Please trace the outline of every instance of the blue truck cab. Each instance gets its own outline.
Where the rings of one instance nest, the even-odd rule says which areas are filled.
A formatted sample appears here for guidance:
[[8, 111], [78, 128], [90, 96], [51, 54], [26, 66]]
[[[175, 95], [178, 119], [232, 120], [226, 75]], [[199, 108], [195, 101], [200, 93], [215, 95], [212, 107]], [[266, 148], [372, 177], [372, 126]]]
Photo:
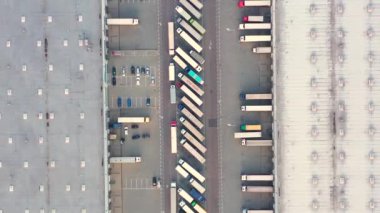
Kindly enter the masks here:
[[192, 188], [190, 192], [190, 195], [197, 200], [197, 201], [202, 202], [206, 201], [205, 197], [200, 193], [193, 188]]

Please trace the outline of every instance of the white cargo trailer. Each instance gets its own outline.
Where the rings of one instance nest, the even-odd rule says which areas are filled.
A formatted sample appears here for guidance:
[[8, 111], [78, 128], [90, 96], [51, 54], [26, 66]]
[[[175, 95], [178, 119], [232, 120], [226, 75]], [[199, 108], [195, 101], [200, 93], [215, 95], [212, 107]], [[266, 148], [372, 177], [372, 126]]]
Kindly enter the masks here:
[[177, 32], [180, 36], [181, 37], [194, 49], [198, 52], [200, 53], [203, 49], [189, 34], [180, 28], [177, 28]]
[[191, 14], [198, 19], [200, 19], [202, 16], [202, 14], [193, 6], [186, 0], [179, 0], [179, 1]]
[[245, 36], [241, 36], [240, 38], [240, 42], [270, 42], [271, 40], [271, 35], [247, 35]]
[[250, 111], [263, 112], [267, 112], [272, 111], [272, 105], [245, 105], [241, 106], [241, 111]]
[[273, 187], [271, 186], [242, 186], [242, 192], [247, 192], [264, 193], [272, 193], [273, 191]]
[[256, 30], [267, 29], [271, 29], [271, 23], [246, 23], [242, 24], [239, 24], [239, 29], [242, 30]]
[[181, 143], [186, 150], [196, 159], [201, 163], [204, 164], [206, 161], [206, 159], [194, 148], [190, 145], [191, 144], [187, 142], [186, 139], [181, 139], [180, 143]]
[[177, 21], [186, 31], [196, 39], [199, 41], [201, 41], [203, 37], [200, 33], [189, 24], [184, 20], [180, 18], [178, 18]]
[[273, 146], [273, 144], [272, 140], [254, 140], [246, 139], [242, 139], [242, 143], [241, 141], [242, 146], [258, 146], [269, 147]]
[[181, 129], [181, 134], [194, 146], [200, 151], [204, 154], [207, 150], [207, 148], [201, 143], [196, 139], [188, 132], [185, 129]]
[[241, 180], [244, 181], [273, 181], [274, 179], [273, 175], [241, 175]]
[[234, 134], [234, 138], [257, 138], [262, 137], [262, 136], [261, 132], [235, 132]]

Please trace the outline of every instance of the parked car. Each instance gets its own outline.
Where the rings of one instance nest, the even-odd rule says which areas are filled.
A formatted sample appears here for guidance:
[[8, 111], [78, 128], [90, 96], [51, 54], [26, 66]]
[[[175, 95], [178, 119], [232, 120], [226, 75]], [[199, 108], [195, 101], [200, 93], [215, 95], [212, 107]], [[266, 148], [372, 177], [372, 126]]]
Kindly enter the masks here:
[[148, 133], [143, 133], [142, 136], [142, 138], [150, 138], [150, 134]]
[[116, 67], [114, 65], [112, 68], [112, 76], [115, 77], [116, 75]]
[[112, 85], [115, 86], [116, 86], [116, 77], [112, 77]]
[[132, 136], [132, 140], [136, 140], [140, 138], [140, 135], [138, 134], [136, 134]]
[[121, 138], [120, 140], [120, 144], [124, 144], [125, 140], [125, 138]]
[[155, 78], [152, 74], [151, 79], [151, 84], [154, 85], [155, 83]]
[[140, 127], [139, 126], [138, 124], [132, 124], [131, 127], [132, 129], [136, 129]]
[[135, 73], [135, 67], [132, 65], [130, 69], [132, 75], [136, 74]]
[[122, 68], [122, 76], [125, 77], [126, 75], [126, 69], [124, 65]]
[[152, 186], [155, 187], [157, 186], [157, 177], [153, 177], [152, 180]]
[[148, 65], [146, 68], [145, 74], [148, 76], [150, 75], [150, 67]]
[[151, 99], [148, 97], [146, 100], [146, 106], [150, 106], [151, 102]]
[[152, 186], [156, 188], [161, 188], [161, 184], [159, 178], [155, 177], [153, 177], [152, 180]]
[[118, 108], [121, 108], [122, 106], [122, 99], [123, 98], [119, 97], [117, 99], [117, 104]]
[[136, 77], [136, 86], [140, 86], [140, 77]]
[[124, 134], [125, 136], [128, 135], [128, 127], [126, 125], [124, 128]]
[[140, 67], [138, 65], [136, 68], [136, 76], [139, 77], [140, 75]]
[[141, 66], [141, 74], [144, 75], [146, 71], [145, 67], [143, 66]]
[[127, 101], [127, 106], [130, 107], [132, 106], [132, 102], [131, 98], [128, 98]]

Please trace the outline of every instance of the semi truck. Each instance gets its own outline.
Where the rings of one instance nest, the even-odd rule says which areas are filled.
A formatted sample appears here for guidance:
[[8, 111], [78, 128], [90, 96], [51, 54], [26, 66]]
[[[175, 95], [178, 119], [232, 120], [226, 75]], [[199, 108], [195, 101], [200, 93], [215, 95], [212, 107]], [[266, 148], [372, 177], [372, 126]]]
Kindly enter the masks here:
[[178, 73], [178, 77], [185, 83], [194, 91], [200, 96], [203, 96], [204, 95], [204, 91], [197, 85], [195, 83], [182, 73]]
[[[202, 118], [204, 113], [196, 106], [185, 96], [184, 95], [181, 99], [182, 103], [184, 103], [184, 105], [185, 105], [199, 117]], [[178, 108], [181, 110], [184, 106], [180, 104], [179, 103]]]
[[177, 83], [177, 84], [182, 91], [189, 97], [190, 97], [192, 101], [193, 101], [199, 106], [201, 106], [203, 103], [204, 102], [185, 85], [183, 84]]
[[171, 85], [170, 88], [170, 102], [171, 104], [175, 104], [176, 102], [176, 90], [175, 85]]
[[111, 162], [109, 163], [140, 163], [142, 161], [141, 157], [137, 157], [137, 156], [135, 157], [111, 157], [109, 161]]
[[238, 7], [240, 8], [252, 6], [250, 7], [268, 6], [271, 6], [271, 4], [270, 0], [242, 0], [238, 2]]
[[181, 158], [180, 157], [179, 161], [178, 161], [181, 166], [195, 178], [201, 182], [202, 184], [205, 180], [205, 177], [202, 175], [195, 169], [189, 164], [186, 162]]
[[198, 53], [192, 50], [191, 49], [190, 54], [196, 61], [202, 65], [205, 63], [205, 59]]
[[262, 137], [262, 136], [261, 132], [235, 132], [234, 134], [234, 138], [257, 138]]
[[244, 105], [242, 106], [241, 107], [241, 111], [248, 111], [265, 112], [272, 111], [272, 105]]
[[191, 204], [194, 209], [199, 213], [207, 213], [204, 209], [204, 208], [199, 205], [199, 204], [194, 201], [191, 203]]
[[175, 51], [185, 60], [188, 64], [199, 72], [202, 71], [202, 67], [189, 56], [182, 48], [178, 47], [177, 47]]
[[200, 10], [203, 8], [203, 4], [198, 0], [189, 0], [192, 4]]
[[256, 140], [242, 139], [242, 146], [272, 146], [273, 144], [272, 140]]
[[194, 19], [191, 18], [189, 21], [190, 24], [202, 34], [205, 34], [206, 30], [204, 28], [199, 22]]
[[181, 139], [180, 143], [181, 143], [186, 150], [196, 159], [201, 163], [204, 164], [206, 160], [202, 155], [187, 142], [186, 139]]
[[207, 190], [198, 182], [193, 178], [190, 178], [189, 183], [190, 181], [190, 183], [196, 190], [202, 194]]
[[[203, 49], [189, 34], [180, 28], [177, 28], [177, 32], [180, 36], [181, 37], [194, 49], [198, 52], [200, 53]], [[196, 63], [195, 60], [194, 62]]]
[[187, 66], [185, 62], [179, 57], [176, 55], [173, 57], [173, 59], [178, 65], [180, 67], [183, 69], [185, 69]]
[[207, 150], [207, 148], [201, 143], [196, 139], [188, 132], [185, 129], [181, 129], [181, 134], [194, 146], [200, 151], [204, 154]]
[[193, 6], [186, 0], [179, 0], [179, 1], [192, 15], [198, 19], [200, 19], [202, 16], [202, 14]]
[[247, 35], [243, 36], [240, 36], [240, 42], [270, 42], [271, 40], [271, 35]]
[[202, 85], [204, 84], [204, 80], [197, 74], [191, 69], [189, 68], [187, 69], [186, 69], [189, 76], [192, 78], [198, 83]]
[[185, 200], [190, 203], [195, 199], [183, 189], [179, 187], [177, 190], [178, 194]]
[[111, 25], [124, 26], [133, 25], [137, 25], [139, 24], [139, 20], [138, 19], [128, 18], [107, 18], [107, 25]]
[[206, 199], [203, 195], [193, 188], [193, 189], [190, 190], [190, 195], [196, 200], [200, 202], [205, 202], [206, 200]]
[[175, 9], [183, 18], [187, 21], [191, 20], [191, 15], [185, 11], [182, 7], [178, 6], [176, 6]]
[[271, 29], [271, 24], [269, 23], [245, 23], [243, 24], [239, 24], [239, 29], [242, 30], [256, 30], [267, 29]]
[[241, 175], [241, 180], [244, 181], [273, 181], [273, 175]]
[[272, 193], [273, 191], [273, 187], [271, 186], [242, 186], [242, 192], [247, 192], [264, 193]]
[[196, 129], [192, 124], [183, 117], [180, 117], [180, 121], [194, 136], [202, 142], [206, 139], [205, 138], [201, 132]]
[[194, 213], [194, 211], [184, 202], [186, 201], [181, 200], [179, 204], [179, 205], [185, 213]]
[[184, 108], [182, 108], [181, 113], [185, 115], [190, 121], [200, 129], [202, 129], [204, 126], [204, 124], [191, 113], [188, 109]]
[[174, 40], [174, 23], [172, 22], [168, 22], [168, 41], [169, 55], [174, 55], [174, 45], [175, 47]]
[[184, 20], [182, 18], [178, 18], [177, 21], [186, 31], [196, 39], [199, 41], [201, 41], [203, 37], [203, 36], [198, 32], [190, 25]]
[[255, 125], [243, 124], [240, 126], [240, 130], [243, 131], [260, 131], [262, 130], [261, 125]]
[[168, 68], [169, 76], [169, 81], [175, 81], [175, 67], [173, 63], [170, 63]]
[[243, 18], [243, 22], [249, 22], [247, 23], [252, 22], [263, 22], [264, 20], [264, 16], [244, 16]]
[[176, 169], [176, 170], [183, 178], [187, 178], [189, 175], [189, 173], [183, 168], [179, 165], [177, 165], [175, 169]]
[[240, 98], [243, 100], [270, 100], [272, 99], [272, 95], [271, 93], [268, 93], [264, 94], [240, 94]]
[[177, 204], [176, 191], [177, 191], [176, 186], [176, 182], [171, 182], [170, 193], [170, 213], [176, 213], [177, 208]]
[[268, 54], [272, 52], [272, 48], [270, 47], [254, 47], [252, 50], [253, 53], [262, 54]]
[[118, 117], [118, 123], [148, 123], [150, 122], [150, 118], [148, 117]]
[[272, 210], [254, 210], [244, 209], [243, 208], [242, 213], [274, 213], [274, 211]]
[[176, 121], [171, 121], [170, 125], [171, 133], [171, 153], [175, 154], [176, 152], [177, 154], [177, 126]]

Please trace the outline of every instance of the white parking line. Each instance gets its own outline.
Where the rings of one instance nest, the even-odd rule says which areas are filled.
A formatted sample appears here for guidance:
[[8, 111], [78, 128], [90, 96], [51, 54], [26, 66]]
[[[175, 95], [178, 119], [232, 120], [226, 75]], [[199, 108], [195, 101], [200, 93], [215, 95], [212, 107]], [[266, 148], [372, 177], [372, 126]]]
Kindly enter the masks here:
[[123, 186], [123, 190], [153, 190], [157, 189], [152, 186], [149, 178], [132, 178], [130, 179], [126, 179], [125, 183], [126, 183], [124, 187]]

